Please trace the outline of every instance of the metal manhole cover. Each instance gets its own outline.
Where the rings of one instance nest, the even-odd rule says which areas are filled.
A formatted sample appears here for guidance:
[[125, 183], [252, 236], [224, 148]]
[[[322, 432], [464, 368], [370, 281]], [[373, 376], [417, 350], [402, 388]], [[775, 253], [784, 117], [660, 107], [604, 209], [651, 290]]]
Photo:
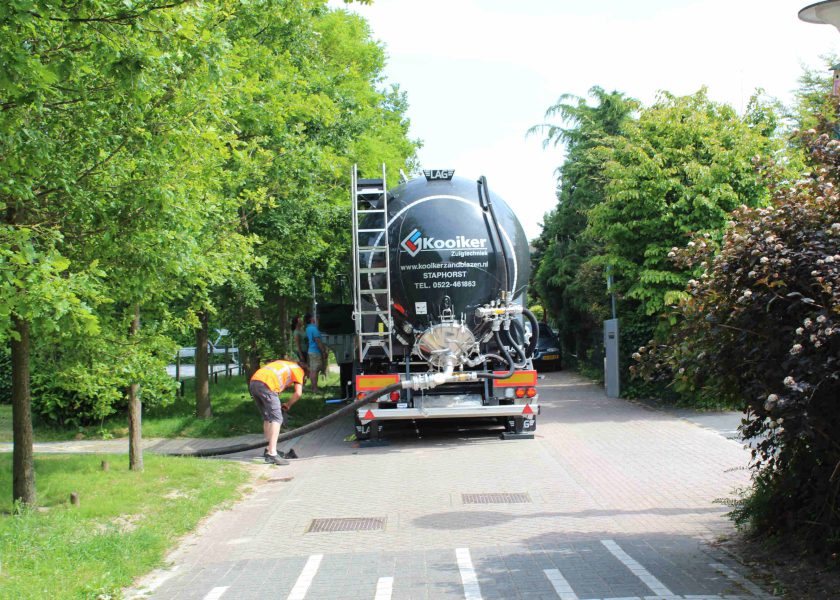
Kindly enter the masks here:
[[462, 494], [462, 500], [463, 504], [503, 504], [530, 503], [531, 499], [528, 493], [478, 493], [474, 494]]
[[361, 518], [330, 518], [314, 519], [308, 528], [306, 533], [317, 532], [338, 532], [361, 531], [383, 530], [385, 526], [387, 517], [363, 517]]

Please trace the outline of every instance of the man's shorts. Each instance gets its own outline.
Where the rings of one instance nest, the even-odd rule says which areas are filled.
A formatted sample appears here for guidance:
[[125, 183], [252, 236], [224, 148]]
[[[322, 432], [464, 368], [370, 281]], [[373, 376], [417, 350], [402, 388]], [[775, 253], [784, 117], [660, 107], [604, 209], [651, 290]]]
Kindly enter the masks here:
[[313, 380], [317, 378], [317, 374], [322, 368], [323, 364], [322, 360], [322, 356], [320, 353], [310, 352], [308, 354], [308, 364], [309, 368], [310, 376]]
[[249, 383], [249, 391], [251, 396], [254, 400], [265, 422], [282, 423], [283, 419], [281, 404], [278, 394], [271, 391], [266, 384], [260, 381], [254, 380]]

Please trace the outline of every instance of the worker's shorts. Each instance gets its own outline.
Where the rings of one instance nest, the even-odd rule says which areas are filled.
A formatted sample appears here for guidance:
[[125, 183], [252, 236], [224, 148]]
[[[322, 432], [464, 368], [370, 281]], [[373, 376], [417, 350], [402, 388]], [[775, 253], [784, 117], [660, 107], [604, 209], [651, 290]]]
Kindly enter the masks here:
[[313, 380], [317, 380], [317, 373], [322, 369], [323, 363], [322, 354], [314, 352], [308, 352], [308, 364], [309, 368], [310, 376]]
[[264, 422], [283, 423], [283, 418], [281, 404], [278, 394], [271, 391], [265, 383], [257, 380], [252, 380], [249, 385], [249, 391], [261, 414]]

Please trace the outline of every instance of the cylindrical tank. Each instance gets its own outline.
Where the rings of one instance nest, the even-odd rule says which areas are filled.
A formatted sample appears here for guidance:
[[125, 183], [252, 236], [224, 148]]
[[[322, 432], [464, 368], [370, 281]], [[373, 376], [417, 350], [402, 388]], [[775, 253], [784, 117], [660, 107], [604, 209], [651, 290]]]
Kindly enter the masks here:
[[[523, 302], [530, 273], [528, 241], [519, 221], [506, 203], [490, 190], [489, 195], [498, 225], [498, 232], [486, 201], [480, 199], [479, 185], [475, 180], [454, 177], [450, 180], [431, 180], [416, 178], [390, 190], [388, 198], [388, 226], [392, 313], [399, 330], [419, 333], [449, 316], [473, 329], [480, 324], [474, 317], [475, 309], [500, 298], [505, 290], [514, 301]], [[377, 268], [382, 259], [373, 253], [361, 256], [362, 267]], [[382, 288], [384, 276], [371, 275], [365, 278], [370, 288]], [[379, 246], [381, 239], [380, 234], [370, 236], [368, 243]], [[380, 308], [386, 297], [376, 296]]]

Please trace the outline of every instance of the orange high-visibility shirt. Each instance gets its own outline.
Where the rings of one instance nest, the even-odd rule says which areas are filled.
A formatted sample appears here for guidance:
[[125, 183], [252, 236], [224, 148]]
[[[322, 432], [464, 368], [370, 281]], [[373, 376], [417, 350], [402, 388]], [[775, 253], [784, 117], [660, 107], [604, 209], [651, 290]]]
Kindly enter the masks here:
[[263, 382], [271, 391], [280, 394], [291, 382], [303, 384], [304, 373], [302, 368], [295, 362], [281, 360], [277, 360], [269, 363], [258, 369], [251, 379]]

